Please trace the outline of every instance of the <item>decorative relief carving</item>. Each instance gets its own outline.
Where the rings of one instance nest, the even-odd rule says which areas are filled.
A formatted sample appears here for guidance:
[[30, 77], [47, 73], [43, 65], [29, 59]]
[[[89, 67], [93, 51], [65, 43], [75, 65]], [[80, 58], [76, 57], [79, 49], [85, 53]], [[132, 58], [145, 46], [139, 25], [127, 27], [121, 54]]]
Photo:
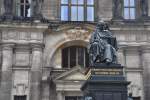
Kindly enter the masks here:
[[15, 94], [18, 95], [25, 95], [28, 87], [26, 86], [24, 85], [26, 84], [18, 84], [14, 87], [15, 91]]
[[90, 36], [89, 37], [90, 33], [90, 32], [86, 30], [80, 28], [80, 27], [76, 27], [73, 29], [71, 29], [66, 32], [67, 39], [74, 40], [85, 40], [89, 38]]

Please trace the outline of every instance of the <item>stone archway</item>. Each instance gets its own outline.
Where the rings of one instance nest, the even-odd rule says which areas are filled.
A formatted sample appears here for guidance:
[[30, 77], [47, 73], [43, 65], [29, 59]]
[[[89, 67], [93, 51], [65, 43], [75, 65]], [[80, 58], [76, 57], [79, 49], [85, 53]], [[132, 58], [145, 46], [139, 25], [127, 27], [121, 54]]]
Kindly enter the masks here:
[[61, 67], [62, 62], [60, 61], [62, 61], [61, 57], [61, 53], [62, 49], [68, 47], [72, 46], [76, 46], [87, 47], [88, 43], [87, 41], [79, 40], [74, 40], [72, 41], [66, 41], [62, 44], [58, 46], [55, 50], [55, 51], [52, 56], [50, 61], [52, 62], [53, 66], [57, 68], [61, 68], [62, 66]]
[[[53, 60], [54, 56], [59, 49], [62, 48], [73, 45], [77, 45], [86, 47], [88, 43], [90, 36], [90, 35], [93, 30], [94, 29], [88, 28], [88, 24], [86, 27], [80, 27], [80, 25], [78, 26], [69, 26], [66, 28], [61, 28], [65, 26], [63, 26], [58, 29], [60, 31], [54, 32], [53, 31], [50, 35], [49, 33], [49, 37], [53, 38], [51, 39], [57, 38], [53, 41], [55, 41], [53, 44], [50, 40], [51, 43], [49, 43], [53, 45], [51, 47], [48, 43], [46, 46], [45, 55], [46, 55], [45, 59], [46, 61], [45, 66], [50, 67], [54, 67], [54, 63], [53, 65], [54, 59]], [[58, 39], [57, 41], [55, 40]], [[71, 28], [68, 28], [69, 27]], [[50, 47], [52, 48], [49, 48]]]

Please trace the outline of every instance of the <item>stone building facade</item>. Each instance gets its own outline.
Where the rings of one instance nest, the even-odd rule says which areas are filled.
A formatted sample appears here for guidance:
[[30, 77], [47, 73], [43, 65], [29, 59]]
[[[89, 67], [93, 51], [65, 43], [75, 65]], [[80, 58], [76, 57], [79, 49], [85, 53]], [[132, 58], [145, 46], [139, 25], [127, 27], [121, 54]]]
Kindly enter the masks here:
[[[117, 38], [119, 47], [118, 54], [118, 62], [124, 66], [124, 73], [129, 81], [132, 83], [128, 86], [128, 91], [135, 100], [150, 100], [150, 52], [150, 8], [149, 10], [150, 0], [13, 0], [13, 3], [9, 4], [13, 6], [13, 9], [5, 9], [10, 7], [3, 2], [6, 0], [0, 0], [0, 44], [0, 93], [0, 100], [82, 100], [83, 93], [80, 89], [82, 84], [86, 79], [85, 72], [88, 66], [87, 61], [86, 50], [91, 34], [94, 30], [98, 20], [103, 20], [109, 23], [111, 30]], [[77, 10], [72, 10], [75, 6]], [[74, 2], [78, 1], [76, 6]], [[7, 11], [12, 13], [7, 14]], [[65, 6], [68, 10], [63, 8]], [[24, 8], [22, 8], [21, 3]]]

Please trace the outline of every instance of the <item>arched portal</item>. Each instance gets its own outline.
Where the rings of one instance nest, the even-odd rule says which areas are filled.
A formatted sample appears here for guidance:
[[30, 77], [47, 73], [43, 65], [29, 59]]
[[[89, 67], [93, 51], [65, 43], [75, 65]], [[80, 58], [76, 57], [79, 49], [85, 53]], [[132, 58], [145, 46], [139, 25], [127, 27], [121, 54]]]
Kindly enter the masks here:
[[87, 46], [88, 42], [81, 40], [74, 40], [72, 41], [67, 41], [57, 47], [51, 58], [51, 61], [53, 65], [53, 67], [58, 68], [71, 68], [75, 66], [79, 66], [78, 65], [83, 67], [87, 67], [88, 65], [88, 61]]

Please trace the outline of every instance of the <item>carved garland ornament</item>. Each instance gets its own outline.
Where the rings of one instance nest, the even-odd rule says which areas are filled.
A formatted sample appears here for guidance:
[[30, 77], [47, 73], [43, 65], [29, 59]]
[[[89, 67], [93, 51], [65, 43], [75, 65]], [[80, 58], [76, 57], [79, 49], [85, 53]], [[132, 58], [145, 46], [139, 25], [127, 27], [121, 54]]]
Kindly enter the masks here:
[[86, 30], [79, 28], [81, 27], [76, 27], [76, 28], [68, 30], [66, 33], [67, 39], [74, 40], [84, 40], [89, 39], [90, 35], [89, 37], [90, 33], [90, 32]]

